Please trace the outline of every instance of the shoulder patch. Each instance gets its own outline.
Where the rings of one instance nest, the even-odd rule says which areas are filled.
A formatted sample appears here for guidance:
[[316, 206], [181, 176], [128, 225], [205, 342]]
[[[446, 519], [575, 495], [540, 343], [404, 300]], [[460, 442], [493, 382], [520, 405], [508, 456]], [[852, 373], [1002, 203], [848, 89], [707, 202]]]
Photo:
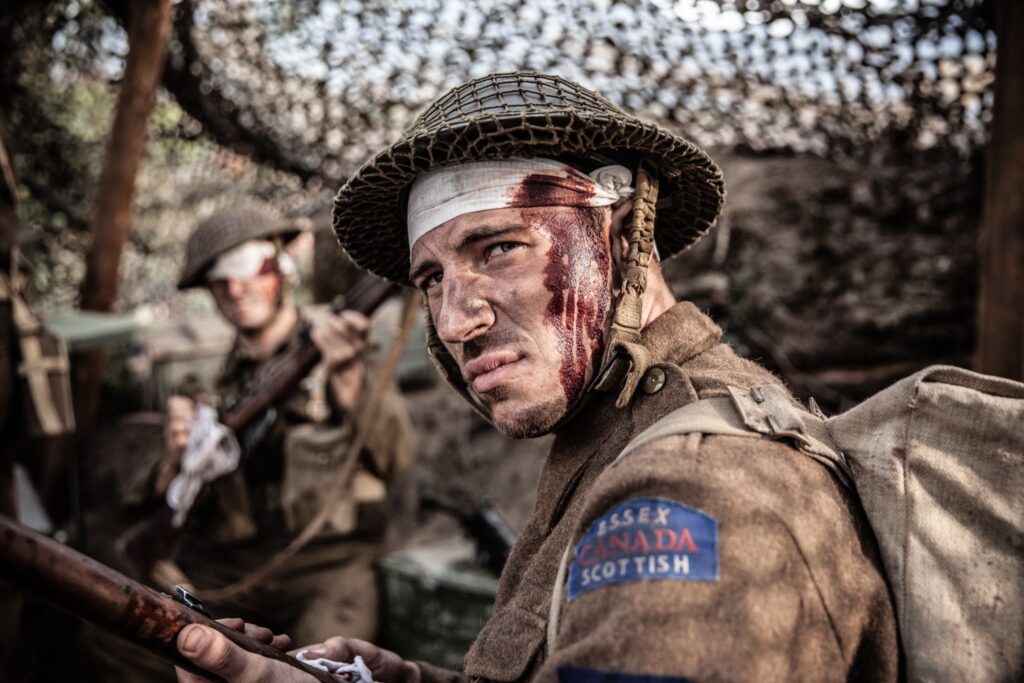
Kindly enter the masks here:
[[558, 683], [690, 683], [690, 679], [685, 677], [637, 674], [624, 672], [612, 672], [578, 668], [574, 667], [560, 667], [558, 671]]
[[718, 522], [711, 516], [672, 500], [657, 498], [638, 498], [616, 505], [594, 521], [575, 548], [568, 579], [568, 600], [573, 599], [583, 593], [607, 585], [640, 580], [674, 580], [717, 581], [719, 576]]

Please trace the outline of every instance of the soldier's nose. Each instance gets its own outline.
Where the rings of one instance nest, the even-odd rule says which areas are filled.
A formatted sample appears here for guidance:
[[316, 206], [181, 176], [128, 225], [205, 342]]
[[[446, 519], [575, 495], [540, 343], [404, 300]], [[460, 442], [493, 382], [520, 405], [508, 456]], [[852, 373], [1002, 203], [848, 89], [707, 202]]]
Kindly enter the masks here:
[[244, 288], [244, 284], [242, 280], [235, 278], [227, 279], [227, 292], [230, 297], [237, 298], [243, 294]]
[[461, 282], [456, 278], [446, 278], [443, 282], [442, 302], [435, 321], [437, 332], [441, 340], [449, 344], [466, 342], [486, 332], [494, 325], [494, 311], [479, 290], [470, 283]]

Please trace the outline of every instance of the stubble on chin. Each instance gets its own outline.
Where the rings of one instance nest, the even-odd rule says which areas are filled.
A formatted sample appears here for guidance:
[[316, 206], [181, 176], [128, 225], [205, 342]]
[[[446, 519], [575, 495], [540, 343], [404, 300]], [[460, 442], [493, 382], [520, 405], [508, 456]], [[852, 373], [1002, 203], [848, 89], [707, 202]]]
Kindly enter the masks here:
[[534, 438], [547, 434], [561, 418], [565, 414], [566, 404], [564, 397], [540, 404], [533, 405], [510, 416], [498, 420], [492, 416], [492, 420], [499, 432], [511, 438], [519, 439]]
[[532, 438], [546, 434], [553, 428], [565, 413], [565, 396], [558, 396], [539, 403], [528, 403], [517, 409], [505, 407], [501, 404], [510, 399], [512, 392], [508, 386], [500, 385], [479, 397], [490, 415], [490, 420], [501, 433], [512, 438]]

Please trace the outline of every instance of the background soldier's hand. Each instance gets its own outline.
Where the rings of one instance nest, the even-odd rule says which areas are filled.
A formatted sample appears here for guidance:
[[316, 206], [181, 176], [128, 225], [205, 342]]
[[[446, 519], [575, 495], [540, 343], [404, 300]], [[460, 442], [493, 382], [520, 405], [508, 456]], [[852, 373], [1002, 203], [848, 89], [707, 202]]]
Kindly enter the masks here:
[[356, 656], [361, 656], [373, 675], [373, 680], [382, 683], [419, 683], [421, 677], [420, 670], [414, 663], [404, 660], [396, 653], [386, 650], [366, 641], [339, 637], [334, 637], [321, 644], [307, 646], [307, 657], [312, 659], [321, 658], [344, 662], [352, 662]]
[[179, 395], [172, 395], [167, 399], [165, 415], [164, 436], [165, 455], [157, 474], [154, 486], [157, 493], [163, 495], [172, 480], [178, 473], [182, 456], [188, 441], [189, 434], [196, 412], [195, 402], [190, 398]]
[[355, 311], [347, 310], [337, 315], [331, 315], [316, 323], [311, 330], [310, 337], [322, 354], [323, 360], [330, 371], [330, 382], [335, 401], [343, 408], [350, 410], [358, 403], [365, 377], [366, 369], [362, 359], [362, 354], [367, 345], [367, 337], [370, 325], [369, 321], [365, 316]]
[[[181, 631], [177, 643], [179, 652], [199, 667], [232, 683], [305, 683], [314, 679], [291, 666], [250, 653], [240, 648], [215, 630], [192, 624]], [[365, 641], [335, 637], [322, 644], [308, 647], [308, 657], [350, 662], [359, 654], [373, 674], [374, 680], [383, 683], [419, 683], [420, 673], [417, 666], [403, 660], [395, 653], [385, 650]], [[243, 630], [248, 635], [279, 648], [287, 647], [290, 641], [287, 636], [273, 636], [269, 630], [233, 619], [219, 621], [237, 630]], [[179, 683], [198, 683], [206, 679], [176, 668]]]

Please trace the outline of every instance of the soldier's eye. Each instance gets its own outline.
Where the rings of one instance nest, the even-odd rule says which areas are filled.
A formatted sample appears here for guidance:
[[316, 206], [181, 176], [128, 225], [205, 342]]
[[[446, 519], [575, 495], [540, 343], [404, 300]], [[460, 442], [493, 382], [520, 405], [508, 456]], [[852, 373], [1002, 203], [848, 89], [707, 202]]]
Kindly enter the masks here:
[[442, 279], [443, 274], [440, 270], [424, 277], [420, 284], [420, 288], [423, 290], [427, 290], [440, 283]]
[[485, 253], [485, 257], [488, 261], [493, 257], [502, 255], [522, 246], [524, 246], [521, 243], [508, 241], [509, 242], [501, 242], [488, 247]]

